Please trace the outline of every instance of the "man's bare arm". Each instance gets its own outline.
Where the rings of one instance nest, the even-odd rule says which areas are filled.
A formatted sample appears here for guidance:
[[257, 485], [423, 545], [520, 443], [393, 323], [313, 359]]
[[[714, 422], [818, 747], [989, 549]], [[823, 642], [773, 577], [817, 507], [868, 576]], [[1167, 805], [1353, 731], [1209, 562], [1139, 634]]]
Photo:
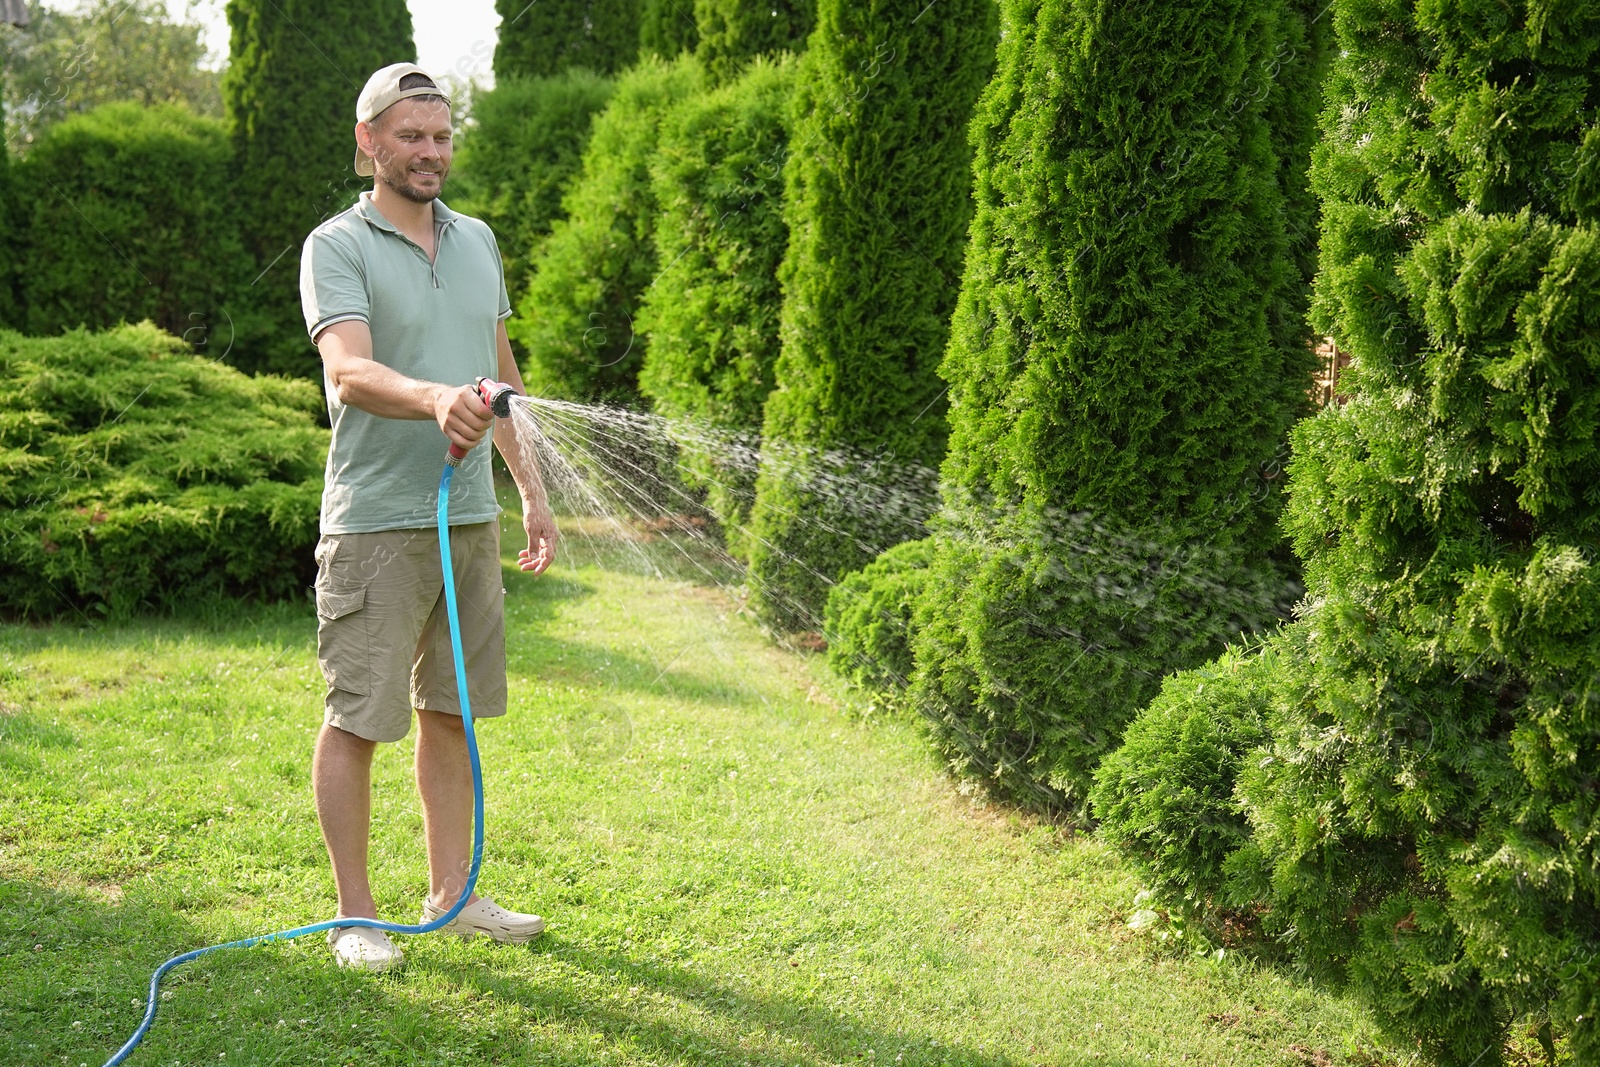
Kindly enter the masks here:
[[369, 325], [359, 320], [349, 320], [326, 327], [316, 339], [325, 369], [340, 402], [384, 418], [436, 421], [449, 441], [467, 450], [476, 445], [487, 431], [493, 416], [472, 385], [456, 387], [410, 378], [373, 359]]
[[[549, 506], [541, 473], [530, 442], [523, 442], [515, 419], [509, 419], [496, 429], [495, 443], [517, 485], [522, 499], [525, 530], [528, 536], [528, 546], [519, 552], [519, 565], [523, 571], [541, 574], [553, 560], [557, 536], [556, 526]], [[502, 319], [497, 332], [498, 371], [500, 381], [512, 386], [520, 393], [526, 392]]]

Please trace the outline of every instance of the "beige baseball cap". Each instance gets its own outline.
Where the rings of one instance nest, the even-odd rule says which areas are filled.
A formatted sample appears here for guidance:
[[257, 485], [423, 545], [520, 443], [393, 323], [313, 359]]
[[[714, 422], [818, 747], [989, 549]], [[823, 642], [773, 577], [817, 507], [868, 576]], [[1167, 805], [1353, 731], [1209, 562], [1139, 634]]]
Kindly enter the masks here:
[[[413, 63], [395, 63], [378, 70], [369, 77], [358, 98], [356, 113], [358, 122], [370, 123], [380, 114], [394, 104], [406, 98], [435, 95], [443, 97], [448, 106], [449, 98], [424, 69]], [[364, 177], [374, 176], [374, 166], [372, 158], [364, 153], [358, 145], [355, 152], [354, 167], [357, 174]], [[426, 83], [402, 89], [399, 84], [407, 75], [419, 75], [427, 79]]]

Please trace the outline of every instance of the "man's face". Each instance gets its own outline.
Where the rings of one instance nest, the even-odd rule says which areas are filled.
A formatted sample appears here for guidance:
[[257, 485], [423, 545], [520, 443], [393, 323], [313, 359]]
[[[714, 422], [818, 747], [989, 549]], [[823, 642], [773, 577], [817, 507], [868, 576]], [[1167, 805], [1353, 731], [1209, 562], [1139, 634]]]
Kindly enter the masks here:
[[442, 102], [407, 99], [397, 103], [378, 116], [373, 123], [367, 124], [376, 178], [404, 197], [418, 203], [428, 203], [439, 196], [450, 167], [452, 152], [450, 108]]

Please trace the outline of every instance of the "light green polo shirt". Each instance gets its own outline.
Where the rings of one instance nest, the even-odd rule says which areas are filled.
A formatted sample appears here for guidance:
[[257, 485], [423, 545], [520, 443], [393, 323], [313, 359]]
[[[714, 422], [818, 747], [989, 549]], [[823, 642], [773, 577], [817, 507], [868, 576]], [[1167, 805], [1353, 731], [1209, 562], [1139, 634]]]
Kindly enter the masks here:
[[[409, 377], [455, 386], [473, 383], [479, 376], [498, 378], [497, 327], [511, 312], [499, 251], [489, 226], [433, 200], [437, 256], [431, 263], [423, 249], [401, 233], [372, 203], [370, 190], [350, 209], [326, 221], [306, 238], [301, 263], [301, 295], [306, 324], [313, 341], [331, 324], [352, 320], [366, 321], [372, 335], [373, 358]], [[332, 534], [429, 527], [436, 522], [437, 490], [448, 441], [434, 421], [384, 418], [341, 403], [326, 372], [323, 379], [332, 428], [321, 514], [321, 531]], [[467, 455], [453, 479], [450, 501], [451, 524], [491, 521], [499, 515], [492, 482], [489, 435]]]

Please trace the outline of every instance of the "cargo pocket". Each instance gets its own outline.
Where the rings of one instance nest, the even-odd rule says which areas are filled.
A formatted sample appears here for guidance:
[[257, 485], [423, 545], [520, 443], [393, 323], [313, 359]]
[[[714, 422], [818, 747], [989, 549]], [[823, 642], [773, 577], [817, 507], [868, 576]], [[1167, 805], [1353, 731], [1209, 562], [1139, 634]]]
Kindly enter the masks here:
[[326, 682], [330, 688], [358, 695], [367, 695], [370, 691], [370, 673], [369, 664], [370, 642], [365, 607], [366, 587], [342, 588], [318, 583], [315, 591], [318, 617], [318, 658]]

